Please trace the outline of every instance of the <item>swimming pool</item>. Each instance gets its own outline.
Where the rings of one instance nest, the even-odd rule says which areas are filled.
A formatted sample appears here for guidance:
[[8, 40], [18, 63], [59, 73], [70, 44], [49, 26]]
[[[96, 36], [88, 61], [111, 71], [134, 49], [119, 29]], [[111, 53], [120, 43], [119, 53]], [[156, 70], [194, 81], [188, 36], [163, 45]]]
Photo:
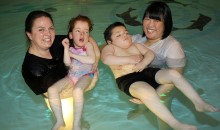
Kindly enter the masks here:
[[[88, 16], [94, 21], [94, 29], [91, 33], [100, 46], [104, 43], [103, 34], [104, 29], [111, 23], [115, 21], [125, 22], [131, 34], [142, 33], [140, 24], [144, 10], [149, 0], [112, 0], [111, 2], [107, 0], [95, 0], [91, 1], [87, 0], [49, 0], [51, 1], [43, 0], [39, 1], [35, 0], [30, 1], [26, 0], [12, 0], [9, 5], [8, 1], [0, 2], [0, 72], [0, 115], [0, 129], [5, 130], [49, 130], [52, 126], [54, 120], [50, 111], [46, 106], [44, 100], [41, 96], [35, 96], [29, 88], [25, 84], [21, 75], [21, 66], [27, 47], [24, 31], [24, 21], [27, 15], [30, 11], [38, 9], [45, 10], [51, 13], [54, 19], [57, 34], [66, 34], [68, 21], [71, 17], [80, 13]], [[216, 0], [209, 1], [203, 0], [183, 0], [180, 2], [173, 0], [163, 0], [167, 1], [172, 10], [175, 29], [172, 34], [181, 42], [188, 58], [187, 66], [184, 74], [187, 78], [199, 92], [205, 100], [220, 108], [219, 100], [220, 84], [220, 71], [219, 67], [220, 61], [220, 40], [219, 36], [220, 32], [220, 8], [219, 10], [220, 1]], [[99, 66], [100, 74], [100, 78], [96, 87], [85, 95], [85, 106], [83, 116], [90, 126], [90, 130], [135, 130], [158, 130], [156, 117], [150, 112], [146, 110], [142, 115], [130, 120], [127, 119], [128, 112], [138, 107], [127, 100], [130, 98], [118, 91], [109, 68], [100, 62]], [[198, 126], [199, 130], [220, 130], [220, 113], [197, 113], [191, 103], [184, 95], [175, 90], [171, 109], [174, 114], [180, 121], [196, 125]]]

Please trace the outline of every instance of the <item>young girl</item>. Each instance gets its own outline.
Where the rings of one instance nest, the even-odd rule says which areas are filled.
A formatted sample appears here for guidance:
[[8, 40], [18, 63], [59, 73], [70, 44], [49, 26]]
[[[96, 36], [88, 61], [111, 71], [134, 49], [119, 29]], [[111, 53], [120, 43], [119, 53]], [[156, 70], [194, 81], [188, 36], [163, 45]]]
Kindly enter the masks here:
[[[69, 23], [69, 29], [68, 33], [70, 41], [67, 38], [62, 41], [62, 43], [64, 47], [64, 62], [67, 67], [69, 67], [69, 71], [68, 76], [72, 81], [74, 85], [73, 91], [74, 105], [74, 118], [73, 129], [76, 130], [81, 130], [81, 119], [84, 101], [84, 99], [83, 95], [84, 91], [90, 90], [95, 85], [91, 85], [92, 81], [94, 77], [94, 70], [93, 66], [96, 62], [96, 53], [101, 53], [93, 50], [95, 50], [93, 46], [89, 41], [90, 33], [92, 30], [92, 25], [93, 27], [91, 20], [86, 16], [79, 15], [76, 17], [71, 19]], [[71, 44], [69, 43], [72, 42]]]
[[189, 82], [177, 71], [173, 69], [166, 69], [152, 68], [148, 67], [148, 66], [154, 58], [154, 55], [152, 51], [141, 44], [132, 43], [131, 38], [124, 24], [119, 22], [115, 22], [107, 27], [104, 33], [105, 40], [108, 44], [102, 49], [101, 58], [104, 64], [107, 64], [111, 69], [114, 75], [119, 89], [131, 97], [136, 98], [143, 102], [146, 107], [175, 130], [197, 130], [196, 126], [185, 124], [177, 120], [167, 108], [160, 101], [159, 95], [156, 90], [164, 87], [163, 84], [172, 83], [184, 94], [192, 101], [195, 106], [196, 110], [200, 112], [214, 112], [219, 111], [219, 109], [205, 102], [198, 94], [193, 88]]

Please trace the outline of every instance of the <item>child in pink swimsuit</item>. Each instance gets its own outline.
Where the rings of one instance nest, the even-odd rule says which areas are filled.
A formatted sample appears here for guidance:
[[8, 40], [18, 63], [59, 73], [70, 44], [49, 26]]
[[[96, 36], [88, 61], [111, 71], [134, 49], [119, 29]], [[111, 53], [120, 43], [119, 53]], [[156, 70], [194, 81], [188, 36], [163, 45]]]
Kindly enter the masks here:
[[62, 42], [62, 43], [64, 47], [64, 62], [67, 67], [69, 67], [68, 77], [72, 80], [74, 85], [73, 89], [74, 107], [74, 114], [73, 129], [76, 130], [81, 130], [81, 119], [84, 102], [84, 92], [90, 89], [95, 86], [91, 86], [92, 81], [94, 72], [93, 71], [93, 65], [96, 61], [96, 53], [94, 50], [92, 43], [89, 42], [90, 32], [91, 30], [92, 32], [92, 24], [91, 20], [87, 17], [85, 16], [79, 15], [76, 17], [71, 19], [69, 23], [69, 39], [65, 38]]
[[[72, 58], [71, 59], [71, 66], [69, 70], [68, 77], [72, 80], [74, 84], [83, 76], [89, 75], [89, 76], [93, 78], [94, 74], [94, 72], [92, 72], [92, 70], [93, 64], [87, 64], [83, 63], [76, 59]], [[72, 53], [79, 55], [85, 56], [87, 55], [86, 52], [86, 48], [85, 46], [81, 48], [70, 47], [69, 50]]]

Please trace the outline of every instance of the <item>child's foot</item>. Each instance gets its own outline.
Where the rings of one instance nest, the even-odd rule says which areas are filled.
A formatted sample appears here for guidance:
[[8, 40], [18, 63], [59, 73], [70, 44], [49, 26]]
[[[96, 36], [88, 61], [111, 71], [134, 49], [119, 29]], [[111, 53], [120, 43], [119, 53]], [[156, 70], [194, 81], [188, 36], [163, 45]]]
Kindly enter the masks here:
[[63, 130], [65, 127], [65, 123], [64, 122], [60, 122], [62, 123], [57, 122], [52, 129], [53, 130]]
[[81, 122], [79, 121], [78, 123], [74, 122], [73, 126], [73, 130], [82, 130], [81, 126]]
[[199, 129], [195, 126], [187, 124], [179, 123], [177, 124], [172, 128], [175, 130], [197, 130]]
[[82, 128], [85, 129], [90, 129], [90, 125], [88, 121], [84, 120], [82, 120]]
[[195, 107], [197, 111], [202, 112], [218, 112], [219, 110], [219, 109], [208, 103], [204, 102], [200, 104], [197, 104]]
[[81, 130], [81, 127], [77, 126], [76, 126], [72, 129], [75, 130]]

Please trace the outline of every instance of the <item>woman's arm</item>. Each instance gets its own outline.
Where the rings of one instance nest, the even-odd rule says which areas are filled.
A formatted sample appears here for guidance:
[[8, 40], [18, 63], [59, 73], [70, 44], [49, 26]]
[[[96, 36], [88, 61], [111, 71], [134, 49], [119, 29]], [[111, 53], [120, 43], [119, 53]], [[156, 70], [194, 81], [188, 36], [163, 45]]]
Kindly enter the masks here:
[[93, 48], [95, 52], [95, 63], [93, 64], [93, 68], [92, 69], [94, 72], [97, 71], [98, 64], [100, 59], [100, 52], [97, 42], [91, 37], [89, 37], [89, 41], [93, 46]]
[[167, 45], [166, 49], [168, 50], [164, 50], [167, 52], [166, 58], [166, 62], [167, 66], [171, 69], [173, 69], [177, 71], [182, 74], [184, 70], [184, 68], [186, 64], [186, 57], [184, 51], [184, 49], [182, 47], [180, 42], [175, 39], [175, 38], [170, 36], [167, 42], [169, 42], [165, 45]]

